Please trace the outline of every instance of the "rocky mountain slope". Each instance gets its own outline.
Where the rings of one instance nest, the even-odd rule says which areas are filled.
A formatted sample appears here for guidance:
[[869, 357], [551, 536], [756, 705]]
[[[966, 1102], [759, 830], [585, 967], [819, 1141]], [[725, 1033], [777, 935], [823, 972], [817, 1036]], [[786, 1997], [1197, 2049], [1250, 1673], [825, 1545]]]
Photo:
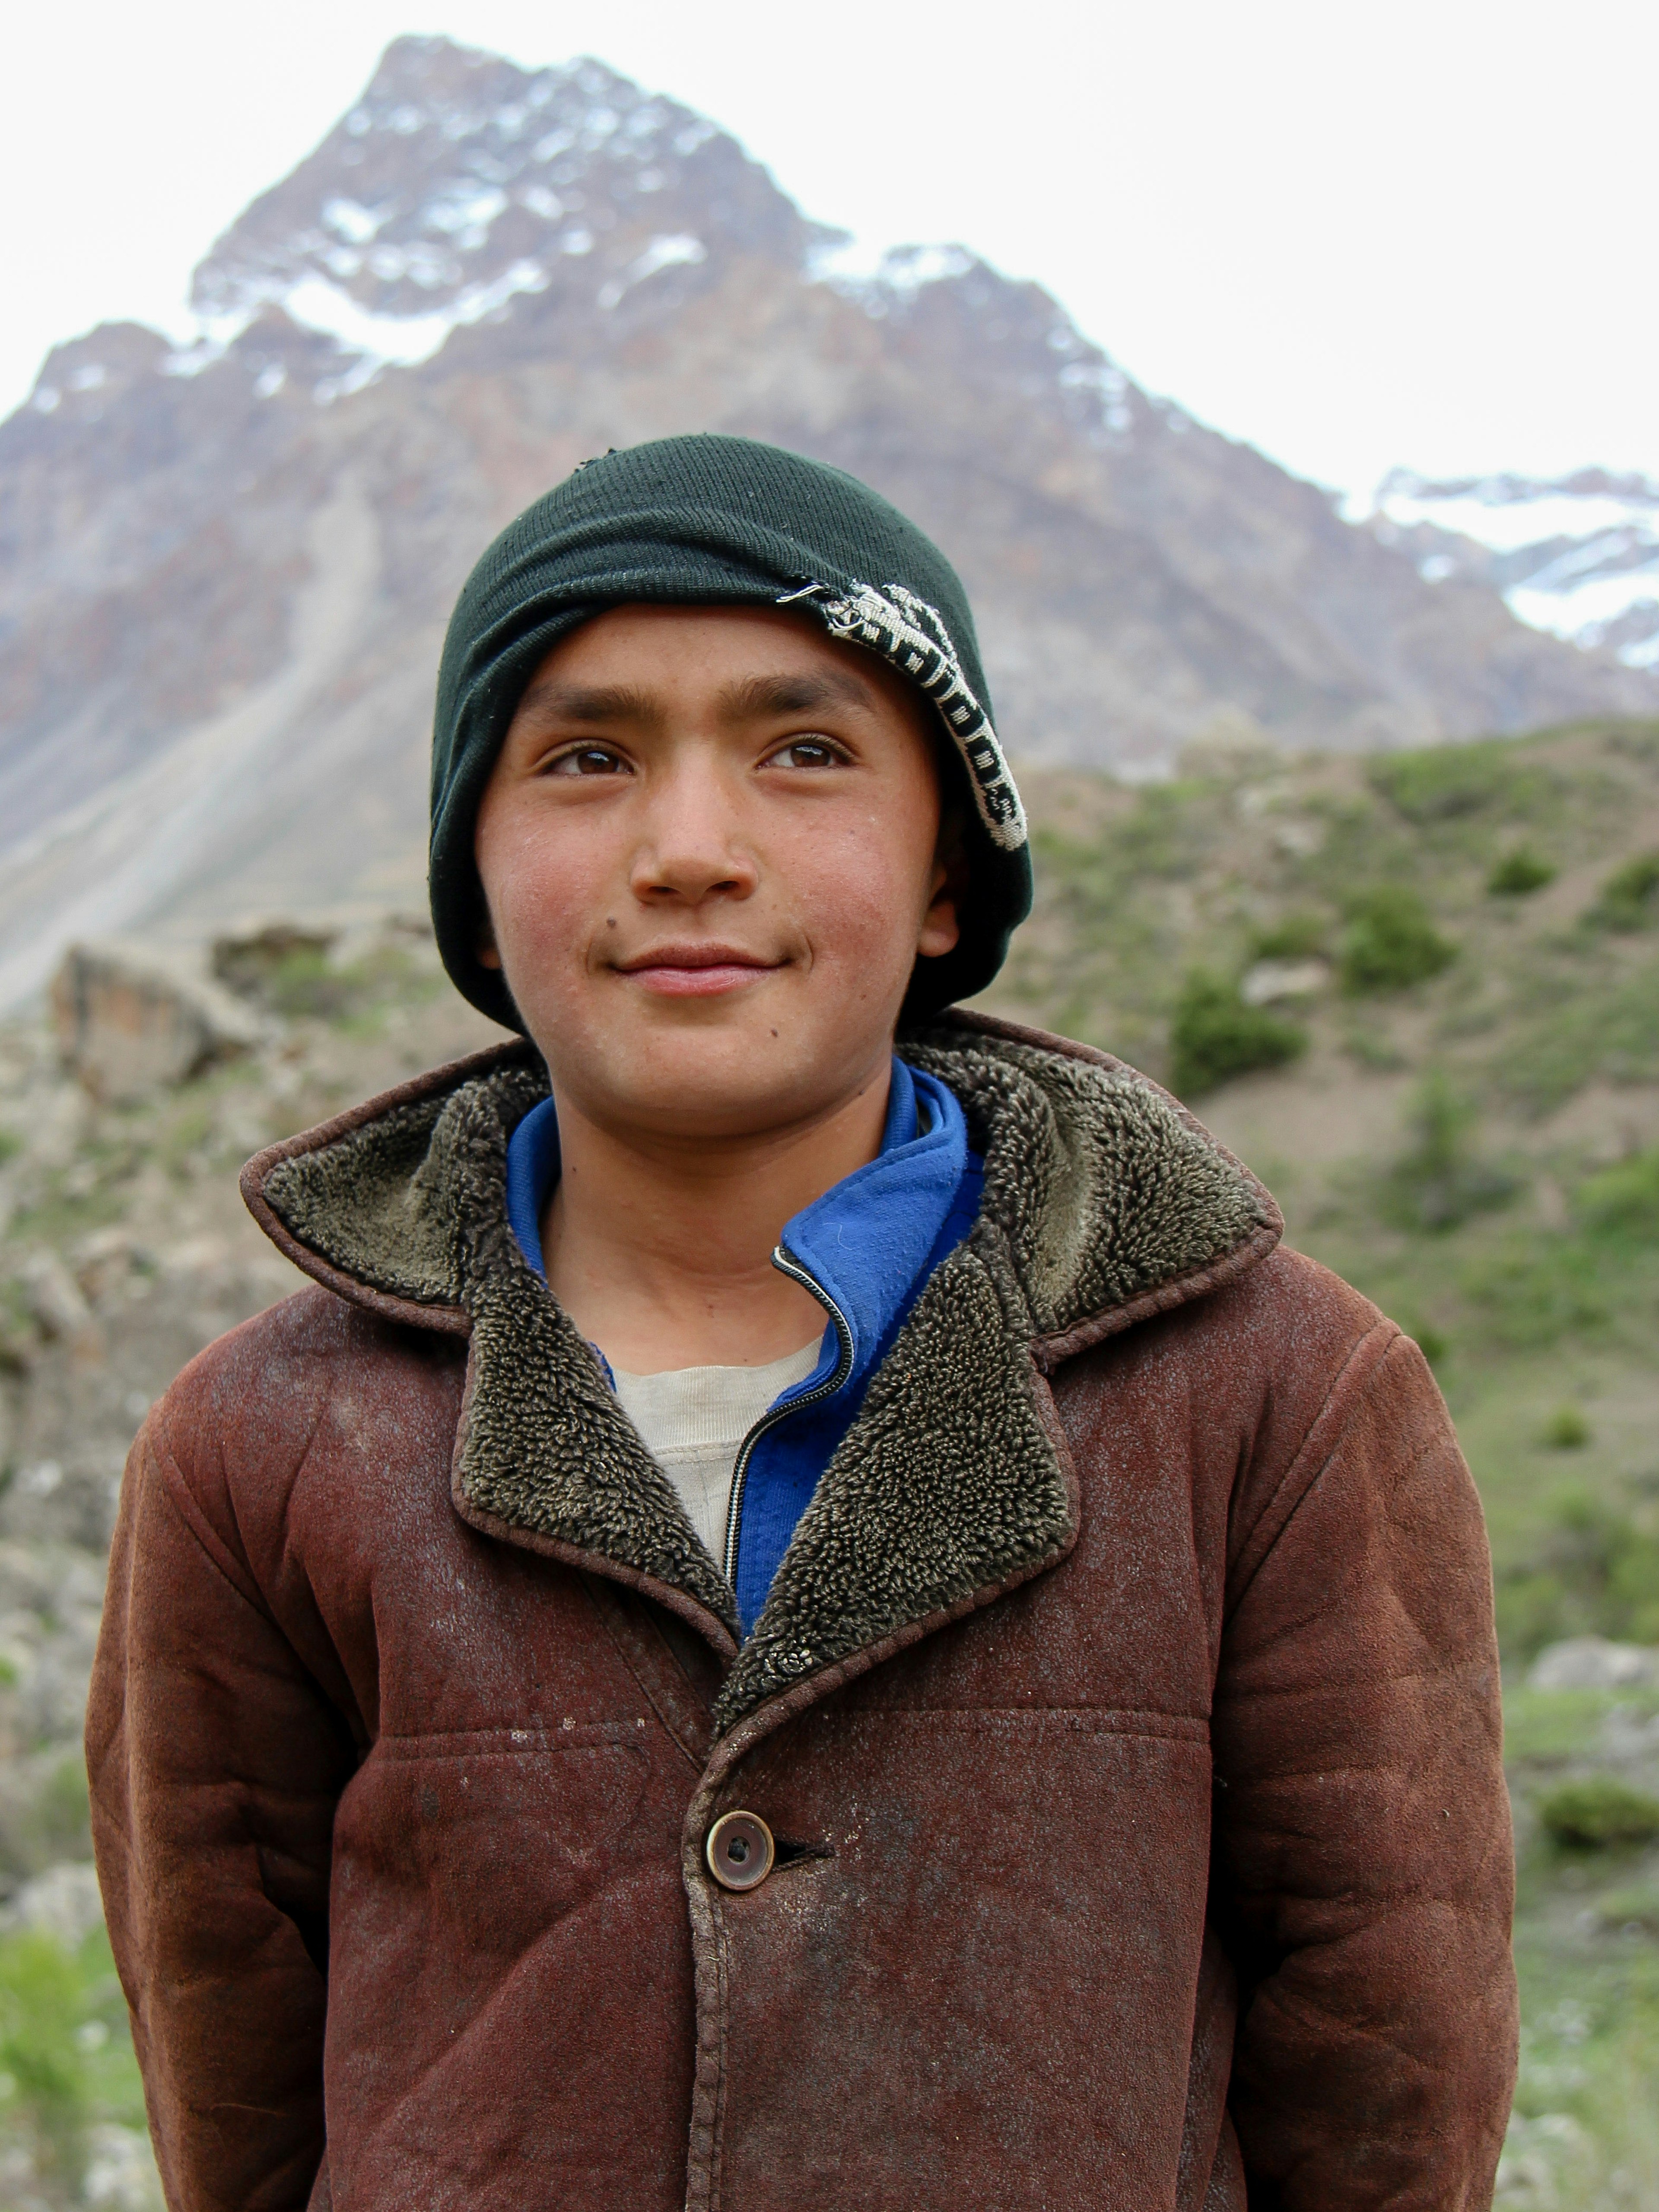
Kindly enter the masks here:
[[744, 431], [831, 459], [877, 483], [939, 536], [974, 591], [1006, 739], [1025, 757], [1158, 770], [1194, 735], [1258, 728], [1297, 746], [1393, 744], [1653, 705], [1659, 678], [1525, 629], [1484, 580], [1426, 580], [1413, 552], [1341, 520], [1328, 495], [1139, 390], [1038, 288], [1008, 281], [959, 249], [908, 250], [865, 275], [714, 125], [588, 61], [533, 73], [438, 39], [396, 42], [361, 100], [295, 172], [250, 207], [198, 271], [198, 341], [179, 352], [150, 330], [111, 325], [55, 351], [28, 402], [0, 430], [0, 1004], [37, 988], [68, 939], [169, 920], [184, 927], [240, 908], [417, 896], [428, 707], [442, 620], [461, 576], [498, 525], [579, 460], [611, 446], [691, 428]]

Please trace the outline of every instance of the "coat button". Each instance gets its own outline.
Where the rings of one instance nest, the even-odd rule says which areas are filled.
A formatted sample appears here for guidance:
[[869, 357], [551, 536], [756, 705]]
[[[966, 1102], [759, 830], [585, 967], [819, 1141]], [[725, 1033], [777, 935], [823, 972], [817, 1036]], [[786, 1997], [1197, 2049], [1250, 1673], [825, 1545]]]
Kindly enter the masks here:
[[750, 1890], [763, 1881], [772, 1869], [775, 1858], [774, 1838], [765, 1821], [750, 1811], [734, 1810], [721, 1816], [710, 1829], [706, 1844], [706, 1858], [712, 1875], [725, 1889], [738, 1892]]

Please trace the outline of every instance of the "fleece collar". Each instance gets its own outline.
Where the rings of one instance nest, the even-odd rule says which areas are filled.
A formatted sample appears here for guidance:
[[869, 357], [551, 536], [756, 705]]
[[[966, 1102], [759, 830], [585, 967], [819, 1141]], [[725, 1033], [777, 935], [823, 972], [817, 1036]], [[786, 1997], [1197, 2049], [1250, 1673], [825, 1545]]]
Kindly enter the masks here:
[[905, 1041], [906, 1062], [954, 1094], [984, 1165], [983, 1200], [971, 1232], [929, 1276], [817, 1486], [740, 1653], [735, 1593], [693, 1533], [675, 1492], [614, 1401], [599, 1363], [520, 1252], [505, 1219], [506, 1162], [511, 1133], [545, 1094], [545, 1077], [526, 1047], [511, 1045], [428, 1077], [250, 1162], [243, 1188], [254, 1214], [289, 1257], [331, 1289], [400, 1322], [467, 1334], [470, 1371], [452, 1474], [456, 1508], [477, 1527], [645, 1590], [693, 1622], [733, 1661], [715, 1715], [727, 1730], [784, 1694], [847, 1675], [1058, 1561], [1077, 1538], [1075, 1483], [1044, 1376], [1064, 1359], [1140, 1319], [1203, 1294], [1255, 1263], [1276, 1243], [1282, 1224], [1267, 1193], [1176, 1102], [1136, 1072], [1091, 1049], [959, 1012]]
[[[823, 1302], [830, 1317], [812, 1372], [779, 1395], [738, 1458], [723, 1571], [733, 1588], [741, 1629], [751, 1630], [817, 1483], [858, 1410], [868, 1382], [935, 1265], [969, 1233], [979, 1207], [982, 1168], [969, 1151], [963, 1108], [946, 1085], [894, 1057], [881, 1146], [875, 1158], [833, 1186], [784, 1225], [777, 1262]], [[556, 1102], [550, 1097], [526, 1114], [507, 1139], [505, 1210], [523, 1259], [545, 1281], [540, 1220], [561, 1166]], [[604, 1345], [593, 1346], [611, 1376]]]

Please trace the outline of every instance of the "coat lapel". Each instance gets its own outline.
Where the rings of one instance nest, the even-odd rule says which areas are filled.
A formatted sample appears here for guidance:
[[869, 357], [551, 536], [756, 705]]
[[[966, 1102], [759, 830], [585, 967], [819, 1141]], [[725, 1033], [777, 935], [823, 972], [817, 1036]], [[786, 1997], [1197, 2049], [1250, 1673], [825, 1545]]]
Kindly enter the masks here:
[[722, 1730], [793, 1685], [861, 1654], [874, 1657], [1054, 1563], [1077, 1537], [1075, 1487], [1045, 1416], [1046, 1386], [1036, 1373], [995, 1226], [984, 1223], [937, 1269], [870, 1386], [860, 1413], [823, 1474], [776, 1574], [764, 1607], [727, 1680], [716, 1710]]
[[1281, 1226], [1268, 1195], [1173, 1099], [1105, 1054], [960, 1014], [904, 1042], [905, 1055], [956, 1089], [986, 1167], [984, 1204], [972, 1235], [932, 1275], [804, 1513], [751, 1636], [738, 1651], [733, 1594], [608, 1385], [598, 1359], [519, 1251], [505, 1218], [505, 1153], [512, 1128], [546, 1090], [538, 1063], [514, 1048], [424, 1082], [378, 1115], [368, 1109], [251, 1163], [244, 1189], [285, 1249], [333, 1287], [396, 1316], [470, 1332], [468, 1379], [452, 1474], [455, 1508], [478, 1528], [647, 1591], [689, 1619], [733, 1662], [715, 1711], [728, 1751], [803, 1701], [1059, 1561], [1078, 1538], [1077, 1488], [1044, 1376], [1056, 1362], [1138, 1318], [1211, 1289], [1271, 1249]]

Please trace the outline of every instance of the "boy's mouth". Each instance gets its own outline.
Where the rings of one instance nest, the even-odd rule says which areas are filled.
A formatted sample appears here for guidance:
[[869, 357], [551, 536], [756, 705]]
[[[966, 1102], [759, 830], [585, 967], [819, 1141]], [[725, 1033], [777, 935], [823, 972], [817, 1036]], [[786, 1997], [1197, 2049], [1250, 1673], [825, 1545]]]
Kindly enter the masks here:
[[726, 944], [702, 942], [655, 946], [617, 964], [617, 971], [635, 980], [650, 992], [666, 996], [712, 996], [738, 989], [777, 969], [784, 962], [766, 959], [743, 948]]

